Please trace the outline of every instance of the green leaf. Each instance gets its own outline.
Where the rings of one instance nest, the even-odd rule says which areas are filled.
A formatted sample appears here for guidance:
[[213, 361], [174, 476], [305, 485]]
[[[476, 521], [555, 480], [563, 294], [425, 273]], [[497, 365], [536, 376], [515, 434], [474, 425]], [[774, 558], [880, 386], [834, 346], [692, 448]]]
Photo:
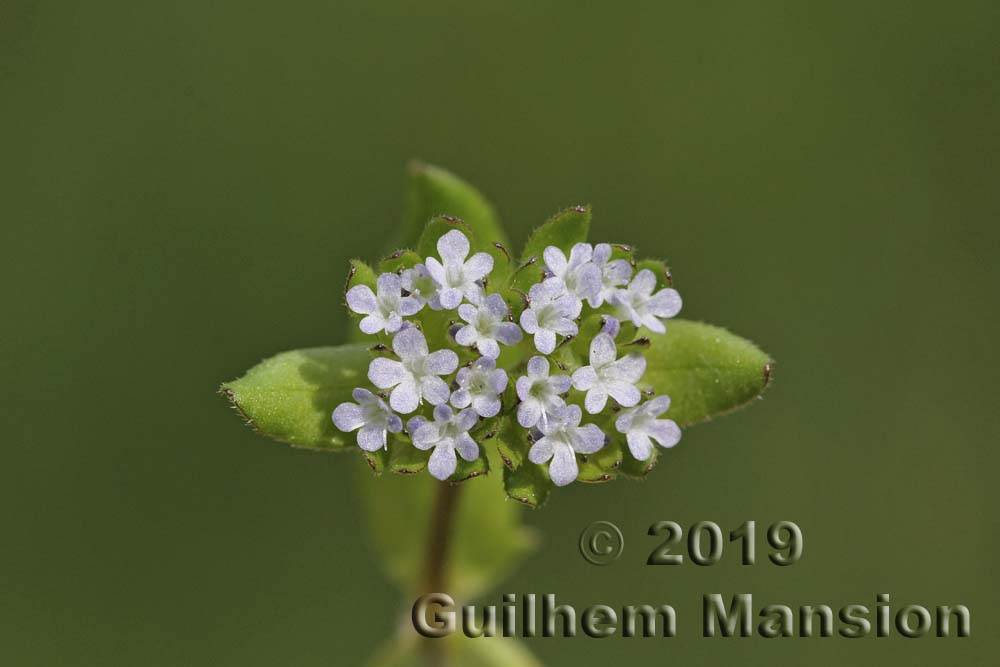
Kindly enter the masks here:
[[504, 468], [504, 489], [508, 497], [531, 508], [536, 509], [544, 505], [547, 500], [554, 485], [549, 477], [545, 467], [526, 461], [516, 469]]
[[423, 259], [415, 252], [411, 250], [397, 250], [383, 259], [379, 264], [379, 269], [380, 273], [384, 273], [388, 272], [397, 273], [405, 269], [411, 268], [417, 264], [422, 263]]
[[532, 232], [519, 258], [520, 264], [514, 276], [514, 285], [524, 291], [539, 280], [544, 264], [542, 255], [545, 248], [549, 246], [556, 246], [568, 255], [573, 245], [587, 240], [591, 218], [591, 209], [589, 205], [572, 207], [556, 214]]
[[441, 168], [414, 161], [408, 167], [406, 212], [403, 229], [402, 247], [417, 247], [416, 243], [423, 232], [425, 224], [433, 217], [445, 215], [463, 219], [482, 245], [479, 249], [486, 249], [495, 242], [509, 248], [509, 242], [493, 207], [478, 190], [455, 175]]
[[620, 466], [622, 465], [623, 455], [620, 443], [616, 440], [612, 440], [599, 451], [586, 456], [578, 456], [579, 462], [579, 469], [578, 480], [583, 482], [598, 483], [610, 481], [618, 475]]
[[653, 447], [650, 458], [645, 461], [639, 461], [632, 456], [623, 438], [619, 443], [623, 452], [622, 463], [620, 469], [621, 474], [632, 479], [645, 479], [656, 465], [657, 460], [659, 453], [659, 447]]
[[760, 396], [769, 383], [773, 365], [770, 357], [752, 343], [721, 328], [703, 323], [672, 319], [666, 323], [666, 334], [649, 333], [650, 344], [646, 350], [647, 369], [641, 384], [660, 394], [671, 396], [672, 404], [666, 416], [682, 426], [694, 424], [731, 411]]
[[[537, 543], [534, 533], [521, 524], [521, 509], [516, 504], [503, 501], [502, 475], [489, 473], [460, 484], [451, 550], [447, 559], [446, 590], [457, 599], [466, 600], [494, 587], [515, 568]], [[359, 478], [367, 508], [376, 551], [388, 576], [410, 599], [424, 592], [424, 570], [433, 498], [442, 483], [425, 474], [375, 477], [365, 471]], [[491, 463], [492, 468], [499, 470], [500, 465]]]
[[420, 472], [426, 467], [431, 451], [418, 449], [412, 443], [409, 437], [401, 434], [393, 435], [389, 444], [389, 453], [388, 466], [392, 472], [400, 474], [414, 474]]
[[370, 355], [365, 345], [352, 345], [303, 349], [281, 353], [254, 366], [241, 378], [222, 385], [221, 390], [252, 428], [262, 434], [297, 447], [330, 450], [339, 450], [357, 446], [355, 433], [341, 433], [332, 422], [332, 412], [340, 403], [352, 401], [352, 389], [366, 384]]
[[344, 294], [356, 285], [366, 285], [374, 291], [376, 290], [377, 276], [375, 272], [367, 263], [360, 259], [355, 258], [350, 260], [350, 267], [344, 290]]

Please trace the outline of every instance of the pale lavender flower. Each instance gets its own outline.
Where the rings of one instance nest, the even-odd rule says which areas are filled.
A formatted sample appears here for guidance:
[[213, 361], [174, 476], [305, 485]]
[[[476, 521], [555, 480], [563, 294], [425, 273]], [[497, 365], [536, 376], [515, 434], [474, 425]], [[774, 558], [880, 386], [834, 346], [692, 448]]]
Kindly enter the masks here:
[[573, 373], [572, 382], [576, 389], [586, 391], [585, 406], [589, 413], [596, 414], [604, 409], [609, 395], [624, 407], [632, 407], [640, 401], [641, 394], [635, 385], [645, 372], [646, 360], [641, 354], [635, 353], [616, 359], [617, 353], [615, 342], [610, 334], [601, 332], [595, 336], [590, 345], [590, 365], [579, 368]]
[[521, 328], [517, 324], [504, 320], [508, 312], [508, 307], [502, 296], [494, 293], [487, 296], [477, 305], [463, 304], [458, 307], [458, 315], [468, 323], [455, 333], [455, 341], [464, 346], [475, 346], [483, 356], [496, 359], [500, 353], [499, 343], [506, 345], [514, 345], [520, 342], [523, 336]]
[[531, 286], [528, 296], [528, 307], [520, 315], [520, 324], [526, 333], [533, 334], [536, 349], [543, 354], [550, 354], [556, 347], [557, 335], [568, 336], [576, 335], [578, 331], [577, 324], [573, 321], [581, 312], [582, 304], [578, 298], [564, 292], [560, 283], [547, 280]]
[[412, 413], [424, 399], [435, 406], [446, 403], [451, 395], [448, 384], [439, 377], [454, 372], [458, 364], [458, 356], [453, 350], [441, 350], [430, 353], [423, 333], [414, 326], [402, 330], [394, 336], [392, 343], [393, 350], [400, 360], [381, 358], [373, 359], [369, 367], [368, 376], [375, 386], [384, 389], [393, 388], [389, 402], [393, 410], [403, 414]]
[[591, 300], [596, 298], [601, 288], [601, 270], [591, 262], [593, 251], [592, 245], [584, 243], [577, 243], [571, 249], [569, 258], [558, 248], [554, 246], [547, 246], [543, 252], [543, 256], [547, 271], [553, 276], [547, 280], [560, 286], [564, 292], [580, 300]]
[[470, 245], [466, 236], [458, 230], [451, 230], [438, 239], [437, 248], [442, 261], [432, 257], [426, 259], [426, 267], [430, 274], [438, 284], [440, 289], [439, 297], [442, 308], [449, 310], [457, 308], [464, 297], [475, 304], [481, 299], [483, 290], [478, 282], [492, 272], [494, 260], [490, 255], [484, 252], [477, 253], [467, 260], [470, 250]]
[[533, 463], [541, 465], [551, 460], [548, 468], [549, 476], [557, 486], [565, 486], [576, 479], [579, 471], [576, 454], [591, 454], [600, 450], [605, 444], [605, 435], [596, 424], [579, 425], [583, 414], [578, 405], [568, 405], [556, 409], [548, 420], [539, 427], [544, 436], [534, 443], [529, 451], [529, 460]]
[[657, 281], [654, 273], [646, 268], [638, 272], [626, 289], [617, 289], [613, 300], [619, 307], [619, 311], [623, 318], [631, 320], [636, 327], [644, 326], [656, 333], [665, 333], [665, 327], [661, 319], [673, 317], [681, 310], [682, 302], [679, 293], [671, 288], [665, 288], [653, 294]]
[[613, 303], [613, 298], [618, 288], [628, 283], [632, 275], [632, 268], [627, 260], [621, 259], [611, 260], [612, 248], [609, 244], [604, 243], [595, 245], [592, 257], [593, 264], [600, 270], [600, 287], [589, 301], [590, 306], [596, 308], [606, 302]]
[[377, 280], [377, 296], [367, 285], [355, 285], [346, 294], [347, 305], [353, 312], [366, 315], [360, 322], [360, 329], [367, 334], [374, 334], [383, 330], [390, 334], [401, 330], [403, 323], [403, 317], [412, 316], [420, 310], [421, 305], [415, 298], [403, 296], [400, 277], [392, 273], [380, 274]]
[[364, 451], [374, 451], [387, 447], [387, 432], [397, 433], [402, 430], [402, 419], [393, 413], [383, 400], [365, 388], [355, 388], [351, 394], [356, 403], [346, 402], [338, 405], [332, 414], [332, 419], [337, 428], [344, 432], [358, 430], [357, 439], [358, 444]]
[[424, 264], [417, 264], [412, 268], [404, 270], [401, 275], [402, 288], [409, 292], [412, 298], [422, 305], [426, 305], [433, 310], [441, 310], [442, 308], [439, 297], [439, 286]]
[[469, 366], [459, 369], [456, 379], [459, 388], [452, 393], [450, 404], [457, 408], [466, 408], [470, 406], [479, 415], [483, 417], [493, 417], [499, 413], [501, 406], [500, 394], [507, 388], [508, 378], [506, 371], [502, 369], [497, 369], [495, 360], [487, 357], [482, 357]]
[[549, 375], [550, 367], [549, 361], [541, 356], [534, 356], [527, 363], [527, 375], [517, 379], [515, 386], [520, 403], [517, 416], [519, 424], [526, 429], [548, 421], [548, 415], [555, 410], [564, 406], [565, 402], [560, 395], [568, 391], [571, 385], [570, 377], [565, 375]]
[[432, 476], [440, 480], [445, 480], [455, 472], [457, 465], [456, 451], [465, 461], [475, 461], [479, 455], [479, 446], [467, 432], [478, 422], [478, 417], [473, 409], [466, 409], [456, 413], [448, 405], [439, 405], [433, 410], [434, 421], [412, 419], [410, 423], [411, 439], [415, 447], [422, 450], [434, 448], [428, 463], [428, 469]]
[[652, 452], [653, 441], [665, 448], [673, 447], [681, 439], [681, 431], [673, 420], [656, 418], [670, 408], [670, 397], [663, 395], [654, 398], [639, 406], [623, 411], [616, 421], [616, 429], [621, 433], [625, 434], [630, 451], [637, 460], [644, 461], [648, 460]]

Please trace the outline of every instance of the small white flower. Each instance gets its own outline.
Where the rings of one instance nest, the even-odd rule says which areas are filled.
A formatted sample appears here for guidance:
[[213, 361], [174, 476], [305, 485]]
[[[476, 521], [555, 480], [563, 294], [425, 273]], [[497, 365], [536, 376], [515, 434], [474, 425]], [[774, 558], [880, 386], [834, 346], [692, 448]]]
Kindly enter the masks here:
[[517, 324], [503, 320], [508, 312], [508, 307], [501, 294], [489, 294], [479, 305], [463, 304], [458, 307], [458, 315], [468, 323], [456, 332], [455, 341], [464, 346], [475, 345], [482, 356], [496, 359], [500, 353], [498, 341], [506, 345], [514, 345], [520, 342], [523, 336], [521, 328]]
[[590, 306], [596, 308], [607, 302], [613, 302], [613, 298], [618, 288], [628, 283], [632, 275], [632, 268], [625, 259], [611, 260], [612, 248], [609, 244], [604, 243], [595, 245], [592, 257], [593, 264], [599, 269], [601, 286], [594, 296], [589, 299]]
[[384, 401], [365, 388], [355, 388], [351, 395], [357, 403], [346, 402], [338, 405], [332, 414], [332, 419], [337, 428], [344, 432], [348, 432], [360, 429], [357, 436], [358, 445], [365, 451], [374, 451], [387, 447], [387, 432], [399, 433], [402, 429], [402, 420], [390, 410]]
[[670, 405], [670, 398], [664, 395], [656, 397], [641, 405], [622, 412], [616, 421], [616, 430], [626, 435], [629, 448], [632, 454], [637, 460], [644, 461], [648, 460], [652, 452], [652, 439], [665, 448], [673, 447], [681, 439], [681, 431], [673, 420], [656, 418], [666, 412]]
[[441, 310], [442, 306], [439, 297], [439, 286], [424, 264], [417, 264], [412, 268], [404, 270], [401, 275], [402, 288], [406, 290], [421, 305], [425, 304], [433, 310]]
[[560, 395], [568, 391], [571, 385], [570, 377], [565, 375], [549, 375], [550, 365], [548, 360], [541, 356], [534, 356], [527, 363], [527, 375], [518, 378], [515, 385], [517, 394], [521, 402], [518, 408], [518, 423], [526, 429], [548, 421], [548, 414], [566, 405]]
[[601, 271], [591, 260], [593, 253], [593, 249], [591, 245], [584, 243], [577, 243], [572, 247], [568, 261], [563, 251], [554, 246], [547, 246], [543, 252], [543, 256], [547, 271], [553, 275], [549, 280], [561, 286], [564, 292], [581, 300], [592, 300], [596, 298], [601, 288]]
[[424, 399], [434, 405], [446, 404], [450, 395], [449, 385], [438, 376], [453, 373], [458, 366], [458, 356], [453, 350], [441, 350], [430, 353], [423, 333], [414, 326], [402, 330], [393, 337], [392, 348], [401, 361], [384, 358], [373, 359], [369, 367], [368, 376], [374, 385], [382, 389], [393, 388], [389, 402], [393, 410], [405, 414], [413, 412]]
[[482, 298], [482, 287], [477, 283], [492, 271], [494, 260], [490, 255], [484, 252], [477, 253], [466, 261], [470, 251], [470, 245], [466, 236], [458, 230], [451, 230], [438, 239], [437, 248], [442, 260], [441, 262], [432, 257], [426, 259], [426, 268], [440, 287], [439, 297], [442, 308], [449, 310], [456, 309], [464, 297], [474, 304]]
[[456, 451], [467, 461], [475, 461], [479, 455], [479, 446], [467, 432], [479, 421], [476, 413], [471, 409], [465, 409], [456, 414], [448, 405], [439, 405], [433, 410], [434, 421], [428, 421], [421, 418], [413, 418], [408, 424], [414, 446], [422, 450], [434, 448], [428, 463], [428, 468], [432, 476], [440, 480], [445, 480], [455, 472], [457, 465]]
[[646, 361], [642, 355], [635, 353], [616, 359], [616, 347], [613, 337], [608, 333], [601, 332], [595, 336], [590, 345], [590, 365], [582, 367], [573, 373], [572, 382], [576, 389], [587, 392], [585, 402], [586, 410], [593, 415], [604, 410], [609, 395], [624, 407], [632, 407], [640, 401], [641, 394], [635, 385], [641, 378], [645, 371]]
[[470, 407], [481, 417], [493, 417], [499, 413], [501, 406], [499, 395], [506, 389], [508, 382], [507, 372], [502, 369], [497, 369], [495, 360], [487, 357], [482, 357], [474, 362], [471, 367], [464, 367], [458, 370], [456, 381], [460, 388], [453, 392], [450, 401], [453, 406], [460, 409]]
[[529, 461], [541, 465], [551, 460], [548, 470], [550, 478], [558, 486], [565, 486], [576, 479], [579, 471], [575, 454], [591, 454], [601, 449], [605, 442], [605, 435], [596, 424], [579, 425], [583, 413], [578, 405], [568, 405], [556, 409], [551, 419], [539, 426], [543, 437], [533, 444], [529, 452]]
[[536, 349], [543, 354], [550, 354], [556, 347], [557, 335], [568, 336], [576, 335], [578, 331], [577, 325], [573, 320], [580, 314], [582, 305], [579, 299], [564, 292], [560, 283], [549, 280], [531, 286], [528, 294], [529, 304], [520, 317], [520, 324], [526, 333], [533, 334]]
[[682, 302], [679, 293], [671, 288], [665, 288], [653, 295], [657, 280], [654, 273], [646, 268], [638, 272], [626, 289], [618, 289], [615, 293], [614, 299], [623, 318], [631, 320], [636, 327], [644, 326], [656, 333], [665, 333], [665, 327], [660, 318], [671, 318], [681, 310]]
[[380, 274], [377, 280], [377, 297], [367, 285], [355, 285], [346, 294], [347, 306], [356, 313], [367, 315], [360, 321], [360, 329], [367, 334], [374, 334], [383, 330], [390, 334], [401, 330], [403, 323], [403, 317], [412, 316], [420, 310], [421, 305], [415, 298], [402, 296], [402, 287], [400, 277], [393, 273]]

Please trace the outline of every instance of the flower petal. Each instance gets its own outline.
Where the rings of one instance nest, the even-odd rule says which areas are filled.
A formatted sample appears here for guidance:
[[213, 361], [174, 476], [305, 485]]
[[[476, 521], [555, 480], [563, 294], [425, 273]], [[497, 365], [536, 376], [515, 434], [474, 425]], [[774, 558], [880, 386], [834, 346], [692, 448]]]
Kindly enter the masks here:
[[564, 253], [558, 248], [554, 246], [547, 246], [543, 252], [543, 257], [546, 268], [551, 273], [557, 276], [564, 276], [568, 267], [567, 259]]
[[437, 247], [439, 255], [443, 259], [445, 264], [454, 263], [462, 263], [468, 255], [470, 251], [470, 244], [468, 238], [460, 230], [451, 230], [439, 238], [437, 242]]
[[368, 375], [369, 380], [377, 387], [381, 389], [386, 389], [395, 386], [406, 379], [410, 377], [410, 375], [401, 362], [385, 358], [379, 357], [371, 361], [369, 366]]
[[523, 337], [522, 329], [516, 324], [512, 322], [502, 322], [496, 326], [494, 335], [498, 341], [506, 345], [515, 345], [521, 341]]
[[556, 394], [561, 394], [569, 391], [571, 384], [571, 378], [567, 375], [553, 375], [548, 380], [549, 387], [552, 392]]
[[457, 466], [457, 460], [454, 448], [452, 445], [441, 444], [436, 447], [429, 460], [428, 465], [428, 469], [431, 475], [439, 480], [445, 480], [453, 474]]
[[616, 346], [614, 340], [610, 334], [604, 333], [598, 333], [591, 342], [590, 351], [590, 359], [591, 365], [598, 367], [606, 365], [615, 361], [617, 354]]
[[428, 273], [431, 277], [438, 285], [442, 286], [446, 284], [446, 272], [444, 267], [436, 258], [430, 257], [426, 259], [426, 268]]
[[627, 435], [627, 441], [629, 449], [634, 458], [640, 461], [646, 461], [650, 458], [652, 451], [652, 443], [648, 435], [644, 432], [629, 432]]
[[678, 443], [681, 437], [681, 431], [675, 422], [671, 420], [656, 420], [651, 423], [647, 429], [649, 436], [656, 440], [661, 446], [667, 448], [672, 447]]
[[464, 294], [462, 290], [454, 287], [445, 287], [439, 293], [438, 298], [443, 309], [448, 310], [452, 310], [456, 308], [461, 304]]
[[400, 315], [405, 317], [414, 315], [422, 309], [423, 305], [420, 300], [411, 296], [402, 298], [400, 304]]
[[544, 357], [536, 355], [530, 358], [527, 364], [527, 374], [530, 379], [540, 379], [545, 378], [549, 375], [550, 369], [550, 362]]
[[[435, 445], [440, 439], [440, 430], [435, 423], [429, 422], [420, 417], [421, 421], [419, 427], [413, 430], [411, 425], [411, 440], [414, 446], [421, 450], [426, 450]], [[412, 425], [417, 418], [415, 418], [408, 423]]]
[[370, 314], [376, 311], [377, 307], [377, 300], [375, 295], [367, 285], [357, 285], [348, 290], [345, 296], [348, 307], [354, 312], [360, 314]]
[[585, 399], [585, 406], [588, 413], [593, 414], [597, 414], [601, 412], [607, 404], [608, 394], [603, 386], [595, 386], [587, 392]]
[[387, 272], [379, 275], [376, 282], [378, 294], [383, 297], [392, 296], [400, 296], [402, 287], [399, 275]]
[[500, 294], [495, 293], [486, 296], [483, 302], [483, 308], [489, 313], [494, 316], [495, 319], [499, 320], [506, 316], [508, 309], [507, 304]]
[[529, 461], [536, 464], [544, 464], [552, 458], [553, 454], [553, 442], [551, 438], [542, 438], [533, 444], [529, 451], [528, 456]]
[[332, 413], [332, 421], [338, 429], [345, 432], [349, 432], [359, 428], [365, 424], [364, 413], [363, 409], [358, 405], [350, 402], [338, 405]]
[[520, 317], [520, 324], [524, 331], [530, 334], [537, 332], [539, 328], [536, 313], [530, 308], [523, 311]]
[[493, 257], [483, 251], [472, 256], [465, 264], [463, 270], [463, 275], [466, 281], [477, 281], [488, 275], [492, 271], [494, 263]]
[[564, 486], [574, 481], [577, 477], [579, 469], [575, 455], [572, 449], [564, 443], [559, 443], [554, 447], [553, 458], [549, 466], [549, 475], [553, 482], [558, 486]]
[[453, 350], [443, 349], [429, 354], [426, 358], [426, 369], [431, 373], [438, 375], [444, 375], [449, 374], [455, 371], [458, 365], [458, 356]]
[[614, 365], [611, 373], [614, 378], [633, 383], [639, 382], [646, 370], [646, 360], [641, 354], [635, 353], [631, 353], [619, 359]]
[[392, 346], [395, 353], [403, 359], [410, 359], [423, 357], [428, 354], [428, 347], [423, 333], [415, 327], [404, 329], [395, 335], [392, 341]]
[[464, 408], [468, 407], [472, 404], [473, 398], [471, 392], [465, 388], [460, 388], [452, 393], [450, 400], [451, 405], [457, 408]]
[[385, 448], [387, 439], [385, 429], [373, 424], [368, 424], [361, 428], [357, 436], [357, 441], [362, 450], [369, 451], [375, 451]]
[[556, 344], [556, 335], [553, 331], [545, 329], [539, 329], [534, 335], [534, 341], [536, 349], [544, 354], [549, 354], [554, 351]]
[[669, 318], [674, 316], [680, 312], [682, 305], [682, 301], [679, 293], [675, 290], [670, 288], [666, 288], [661, 290], [651, 297], [647, 305], [649, 312], [661, 318]]
[[671, 402], [670, 397], [666, 395], [659, 395], [649, 400], [642, 406], [647, 413], [654, 416], [659, 416], [669, 409]]
[[496, 394], [502, 393], [506, 388], [508, 384], [508, 376], [506, 371], [502, 369], [496, 369], [494, 370], [490, 370], [488, 376], [488, 387]]
[[624, 407], [632, 407], [638, 404], [641, 399], [641, 393], [634, 385], [624, 381], [618, 380], [611, 380], [605, 384], [605, 388], [612, 398]]
[[494, 339], [486, 338], [480, 338], [476, 345], [478, 350], [485, 358], [495, 359], [499, 357], [500, 352], [500, 348], [498, 344]]
[[461, 304], [458, 308], [458, 313], [462, 320], [471, 324], [475, 324], [478, 320], [478, 311], [476, 307], [470, 304]]
[[467, 325], [460, 328], [455, 334], [455, 341], [460, 345], [467, 347], [476, 344], [478, 337], [478, 333], [473, 325]]
[[574, 371], [571, 379], [573, 388], [583, 391], [587, 391], [593, 388], [598, 382], [598, 375], [592, 366], [585, 366]]
[[530, 398], [528, 399], [522, 399], [522, 403], [519, 405], [517, 414], [518, 422], [522, 427], [527, 428], [535, 426], [539, 421], [542, 415], [542, 404], [536, 399]]
[[[450, 397], [450, 390], [447, 384], [441, 378], [434, 376], [424, 376], [420, 382], [420, 391], [424, 399], [433, 405], [440, 406], [446, 403]], [[401, 413], [406, 411], [399, 410]]]
[[606, 440], [605, 435], [597, 425], [593, 424], [587, 424], [574, 430], [573, 446], [576, 451], [581, 454], [591, 454], [596, 452], [603, 448]]
[[472, 402], [473, 409], [482, 417], [493, 417], [500, 413], [501, 405], [501, 400], [496, 396], [491, 396], [481, 395], [475, 397]]
[[479, 456], [479, 446], [471, 436], [467, 433], [463, 433], [456, 438], [455, 445], [455, 449], [461, 457], [467, 461], [475, 461]]
[[655, 316], [651, 314], [647, 314], [641, 318], [641, 326], [644, 326], [652, 331], [656, 333], [664, 333], [666, 329], [664, 324]]
[[359, 327], [362, 332], [370, 335], [375, 334], [386, 328], [386, 320], [381, 314], [376, 312], [363, 318], [359, 324]]
[[636, 274], [628, 288], [630, 292], [636, 293], [644, 295], [650, 295], [656, 286], [656, 278], [654, 273], [648, 269], [643, 269]]
[[390, 395], [390, 405], [394, 411], [404, 414], [410, 413], [417, 409], [421, 396], [416, 383], [413, 379], [408, 377], [396, 386]]
[[467, 431], [473, 428], [478, 422], [479, 417], [473, 409], [464, 409], [454, 417], [454, 423], [461, 431]]

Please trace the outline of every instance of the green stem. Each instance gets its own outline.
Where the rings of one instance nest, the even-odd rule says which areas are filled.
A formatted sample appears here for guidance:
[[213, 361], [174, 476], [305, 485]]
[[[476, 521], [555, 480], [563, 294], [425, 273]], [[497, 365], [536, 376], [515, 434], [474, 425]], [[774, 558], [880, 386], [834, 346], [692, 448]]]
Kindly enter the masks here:
[[[446, 573], [461, 485], [442, 482], [438, 484], [431, 512], [424, 572], [424, 590], [428, 593], [446, 593]], [[448, 662], [446, 650], [440, 640], [430, 639], [424, 641], [424, 662], [427, 667], [446, 667]]]

